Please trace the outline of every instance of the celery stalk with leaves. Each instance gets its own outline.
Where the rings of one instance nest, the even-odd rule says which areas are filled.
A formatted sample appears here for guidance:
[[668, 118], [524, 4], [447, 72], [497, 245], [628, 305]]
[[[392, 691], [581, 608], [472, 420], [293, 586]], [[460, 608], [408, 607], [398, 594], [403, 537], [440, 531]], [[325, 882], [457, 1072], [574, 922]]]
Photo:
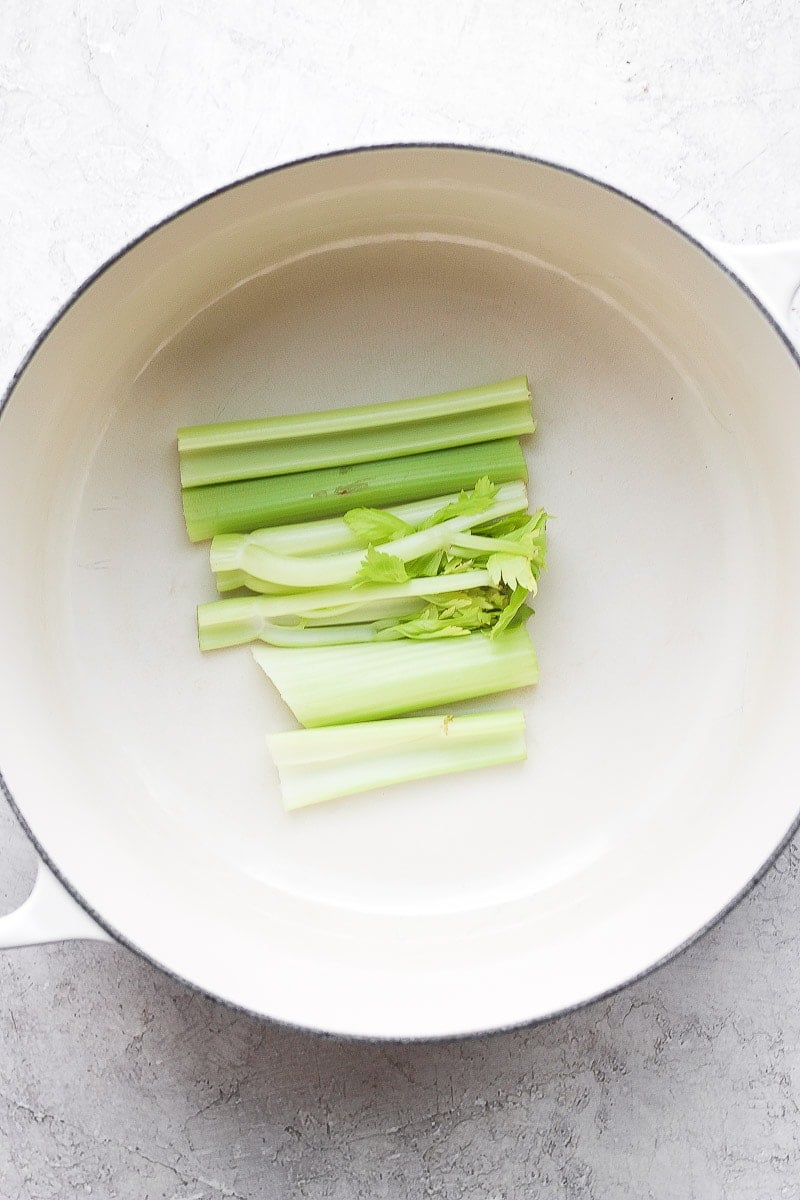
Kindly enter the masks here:
[[464, 492], [415, 525], [386, 510], [357, 508], [345, 514], [344, 520], [363, 549], [346, 550], [309, 557], [276, 552], [263, 537], [243, 535], [220, 535], [212, 540], [209, 563], [214, 573], [240, 572], [248, 585], [277, 586], [299, 589], [351, 584], [400, 583], [416, 575], [437, 574], [428, 568], [435, 556], [445, 551], [457, 538], [478, 524], [526, 511], [527, 489], [520, 483], [500, 489], [483, 477], [471, 492]]
[[[524, 484], [497, 488], [484, 478], [470, 492], [413, 510], [414, 524], [387, 510], [354, 509], [341, 523], [366, 550], [343, 549], [339, 554], [279, 555], [259, 540], [260, 536], [214, 539], [211, 565], [225, 577], [272, 595], [228, 598], [198, 607], [198, 629], [201, 649], [216, 649], [257, 639], [276, 646], [309, 646], [361, 641], [422, 640], [462, 636], [480, 630], [499, 633], [528, 617], [527, 595], [536, 591], [538, 576], [545, 564], [546, 513], [527, 513]], [[334, 534], [348, 547], [349, 541], [332, 522], [318, 526], [319, 544], [329, 545]], [[323, 632], [323, 627], [348, 625], [335, 633]], [[303, 591], [288, 591], [290, 581]], [[386, 538], [374, 547], [371, 538]]]

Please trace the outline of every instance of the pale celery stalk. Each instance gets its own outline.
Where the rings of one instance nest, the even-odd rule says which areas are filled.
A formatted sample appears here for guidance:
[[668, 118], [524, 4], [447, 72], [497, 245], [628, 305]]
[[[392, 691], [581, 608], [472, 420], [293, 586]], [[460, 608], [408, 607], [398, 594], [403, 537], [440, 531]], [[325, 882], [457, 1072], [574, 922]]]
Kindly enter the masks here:
[[[275, 554], [264, 545], [244, 535], [220, 535], [212, 541], [210, 560], [212, 572], [241, 571], [252, 578], [271, 584], [301, 588], [331, 587], [355, 582], [364, 563], [366, 553], [363, 549], [308, 557]], [[505, 499], [495, 497], [484, 511], [459, 516], [377, 547], [404, 563], [447, 547], [454, 536], [478, 524], [524, 510], [527, 505], [527, 495], [523, 484]]]
[[221, 533], [247, 532], [257, 529], [342, 515], [355, 506], [384, 507], [474, 487], [477, 480], [486, 475], [497, 485], [527, 478], [527, 466], [517, 438], [506, 439], [360, 464], [342, 466], [281, 476], [183, 489], [182, 502], [188, 535], [193, 542], [205, 540]]
[[[360, 548], [362, 544], [347, 521], [340, 517], [259, 529], [247, 534], [247, 541], [262, 546], [277, 554], [303, 557]], [[425, 498], [405, 504], [387, 506], [385, 510], [415, 528], [439, 510], [458, 500], [458, 493], [452, 492], [431, 498]], [[498, 487], [494, 498], [496, 502], [517, 501], [521, 511], [527, 504], [527, 491], [523, 482], [515, 481]], [[482, 522], [487, 519], [481, 513]]]
[[262, 645], [252, 648], [254, 657], [302, 725], [309, 728], [352, 722], [371, 721], [534, 684], [539, 676], [534, 649], [524, 625], [492, 638], [480, 632], [464, 637], [423, 642], [395, 641], [312, 648], [279, 648]]
[[428, 604], [427, 599], [410, 595], [406, 598], [387, 599], [374, 601], [353, 598], [353, 602], [335, 609], [321, 608], [299, 619], [299, 623], [309, 627], [343, 624], [355, 621], [362, 622], [391, 621], [420, 613]]
[[221, 571], [214, 575], [214, 579], [218, 592], [223, 594], [243, 588], [269, 595], [277, 595], [291, 593], [294, 589], [275, 584], [254, 580], [243, 571], [234, 570], [230, 571]]
[[497, 538], [464, 533], [455, 535], [452, 540], [451, 545], [453, 551], [463, 551], [465, 556], [473, 557], [477, 555], [503, 553], [514, 555], [525, 554], [525, 549], [523, 544], [510, 538]]
[[284, 808], [289, 811], [332, 799], [378, 789], [409, 781], [525, 760], [524, 715], [519, 709], [460, 715], [430, 716], [395, 719], [273, 734], [267, 737], [267, 744], [279, 774]]
[[[343, 518], [331, 518], [317, 521], [261, 529], [245, 535], [220, 535], [245, 538], [248, 543], [259, 545], [279, 554], [303, 557], [357, 548], [361, 544], [350, 525]], [[275, 594], [292, 589], [261, 580], [240, 569], [217, 569], [214, 574], [217, 588], [221, 595], [244, 587], [263, 594]], [[458, 500], [458, 492], [390, 507], [385, 510], [412, 526], [420, 524], [442, 508]], [[503, 501], [516, 497], [520, 499], [520, 510], [526, 506], [527, 495], [524, 483], [517, 481], [499, 487], [494, 499]], [[235, 547], [245, 543], [233, 541], [227, 544]]]
[[531, 396], [526, 377], [520, 376], [503, 382], [415, 399], [312, 413], [189, 427], [179, 430], [178, 445], [181, 481], [183, 488], [273, 476], [399, 457], [521, 435], [532, 431]]
[[319, 590], [278, 596], [254, 595], [223, 599], [200, 605], [197, 610], [198, 637], [201, 650], [212, 650], [259, 640], [266, 625], [300, 618], [328, 623], [364, 623], [377, 619], [406, 615], [417, 610], [423, 597], [491, 586], [488, 571], [477, 570], [430, 578], [414, 578], [402, 584]]
[[[261, 626], [260, 640], [269, 645], [288, 648], [346, 645], [374, 641], [378, 635], [375, 623], [346, 624], [319, 626], [289, 626], [266, 622]], [[403, 636], [399, 632], [390, 636], [398, 640]]]

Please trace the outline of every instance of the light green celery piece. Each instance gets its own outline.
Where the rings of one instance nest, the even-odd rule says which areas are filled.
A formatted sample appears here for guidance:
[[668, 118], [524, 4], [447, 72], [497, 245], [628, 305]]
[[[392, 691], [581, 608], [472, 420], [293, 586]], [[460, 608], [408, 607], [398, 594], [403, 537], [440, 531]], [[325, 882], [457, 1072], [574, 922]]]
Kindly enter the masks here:
[[267, 744], [279, 774], [284, 808], [288, 811], [340, 797], [357, 794], [405, 782], [525, 760], [524, 715], [519, 709], [462, 715], [426, 716], [344, 725], [326, 729], [296, 730], [267, 736]]
[[225, 594], [242, 588], [247, 587], [246, 577], [245, 573], [237, 570], [231, 571], [223, 571], [216, 573], [214, 578], [219, 594]]
[[[374, 556], [382, 552], [382, 547], [313, 556], [299, 556], [276, 554], [264, 545], [245, 536], [231, 534], [214, 537], [209, 555], [213, 573], [239, 571], [263, 582], [302, 589], [337, 586], [363, 579], [365, 567], [374, 568]], [[463, 532], [479, 521], [509, 514], [527, 506], [526, 488], [522, 485], [503, 499], [494, 498], [481, 513], [469, 512], [387, 543], [388, 556], [402, 564], [447, 547], [454, 536]], [[402, 582], [405, 572], [399, 574], [385, 573], [387, 581]], [[381, 574], [372, 568], [366, 579], [371, 582], [381, 579]]]
[[[351, 511], [346, 519], [339, 517], [261, 529], [246, 534], [248, 541], [263, 546], [277, 554], [297, 556], [308, 556], [356, 549], [376, 540], [372, 537], [365, 542], [350, 522]], [[459, 498], [457, 494], [452, 493], [376, 511], [382, 512], [415, 528], [444, 507], [455, 503]], [[521, 499], [521, 510], [525, 509], [525, 484], [518, 481], [497, 488], [495, 499], [507, 500], [515, 496]], [[217, 584], [220, 591], [245, 586], [244, 581], [218, 579]]]
[[[211, 543], [218, 548], [227, 546], [235, 555], [245, 543], [263, 546], [278, 554], [305, 557], [358, 548], [363, 540], [360, 535], [364, 523], [355, 523], [358, 534], [350, 523], [352, 509], [345, 517], [257, 530], [248, 534], [220, 535]], [[424, 524], [427, 519], [444, 508], [455, 505], [460, 496], [451, 494], [382, 510], [354, 510], [388, 514], [413, 527]], [[293, 588], [261, 580], [238, 569], [217, 569], [213, 574], [220, 595], [245, 587], [263, 594], [285, 593]], [[518, 481], [497, 488], [495, 499], [501, 502], [517, 498], [521, 506], [520, 515], [524, 512], [527, 494], [525, 484]], [[443, 551], [435, 551], [420, 559], [416, 565], [424, 568], [412, 572], [421, 575], [436, 575]], [[454, 550], [452, 543], [447, 550], [472, 558], [475, 552]], [[494, 551], [499, 545], [497, 540], [486, 539]]]
[[200, 605], [197, 610], [198, 638], [201, 650], [212, 650], [259, 640], [266, 623], [286, 622], [294, 618], [333, 624], [348, 620], [359, 623], [411, 613], [427, 597], [487, 587], [490, 582], [487, 570], [479, 570], [454, 575], [412, 579], [402, 584], [377, 587], [324, 589], [281, 595], [231, 597]]
[[254, 657], [302, 725], [309, 728], [353, 722], [372, 721], [530, 685], [538, 680], [537, 659], [526, 628], [522, 625], [493, 638], [481, 632], [433, 641], [408, 641], [370, 642], [347, 646], [287, 649], [261, 645], [252, 648]]
[[288, 524], [341, 516], [356, 506], [383, 507], [409, 503], [470, 488], [485, 474], [497, 485], [528, 478], [524, 456], [517, 438], [505, 439], [365, 463], [273, 477], [183, 489], [182, 502], [188, 535], [193, 542], [205, 540], [218, 534], [244, 532]]
[[276, 595], [291, 593], [295, 589], [275, 584], [252, 580], [244, 571], [221, 571], [214, 575], [214, 579], [218, 592], [222, 594], [243, 588], [247, 588], [253, 591], [257, 591], [263, 594]]
[[[262, 595], [288, 595], [296, 593], [296, 588], [274, 584], [260, 580], [241, 571], [223, 571], [213, 575], [219, 593], [224, 596], [231, 592], [243, 589]], [[355, 602], [359, 593], [356, 593], [353, 598]]]
[[[265, 622], [260, 629], [260, 640], [269, 645], [289, 648], [343, 645], [374, 641], [378, 635], [375, 622], [364, 624], [346, 624], [326, 626], [289, 626]], [[400, 639], [403, 635], [399, 632], [386, 632], [381, 635], [383, 640]]]
[[451, 544], [454, 549], [471, 552], [475, 556], [496, 553], [505, 553], [513, 555], [522, 555], [526, 557], [530, 557], [534, 547], [515, 539], [498, 537], [483, 536], [464, 533], [454, 537]]
[[403, 456], [522, 435], [534, 431], [527, 377], [520, 376], [500, 382], [463, 390], [400, 401], [319, 412], [189, 427], [178, 430], [178, 447], [181, 483], [184, 488], [287, 474]]
[[369, 622], [379, 623], [386, 620], [395, 621], [399, 619], [410, 617], [422, 612], [427, 602], [426, 598], [410, 596], [406, 598], [388, 599], [371, 602], [362, 600], [336, 609], [320, 608], [312, 614], [300, 618], [301, 623], [308, 627], [325, 626], [350, 623], [356, 621], [360, 623]]

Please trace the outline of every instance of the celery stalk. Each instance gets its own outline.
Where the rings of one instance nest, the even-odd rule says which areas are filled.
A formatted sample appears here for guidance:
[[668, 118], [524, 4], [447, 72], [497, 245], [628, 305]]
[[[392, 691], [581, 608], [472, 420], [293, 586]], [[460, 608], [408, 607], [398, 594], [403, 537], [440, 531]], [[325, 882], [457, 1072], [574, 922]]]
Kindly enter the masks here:
[[256, 529], [343, 515], [356, 505], [381, 507], [416, 501], [473, 487], [478, 479], [487, 475], [496, 485], [527, 479], [527, 469], [521, 447], [515, 437], [501, 440], [366, 463], [253, 480], [183, 489], [182, 500], [187, 531], [192, 542], [201, 541], [223, 533], [249, 532]]
[[[375, 622], [317, 626], [290, 626], [265, 622], [262, 626], [259, 634], [260, 640], [269, 645], [288, 648], [346, 645], [374, 641], [378, 635]], [[399, 634], [392, 635], [397, 641], [403, 635]]]
[[267, 736], [267, 744], [279, 773], [284, 808], [289, 811], [342, 796], [351, 795], [403, 782], [525, 760], [524, 717], [520, 709], [452, 716], [426, 716], [344, 725], [329, 729], [298, 730]]
[[[355, 582], [365, 561], [365, 549], [313, 556], [297, 556], [276, 554], [261, 542], [243, 535], [229, 535], [216, 536], [212, 542], [210, 557], [212, 571], [227, 573], [239, 570], [255, 580], [301, 589], [329, 587]], [[387, 552], [402, 563], [407, 563], [447, 547], [454, 536], [478, 524], [524, 510], [528, 504], [524, 485], [520, 490], [510, 489], [512, 494], [503, 499], [495, 498], [485, 510], [451, 518], [427, 529], [420, 530], [376, 548]]]
[[[283, 593], [293, 589], [262, 580], [238, 568], [224, 569], [220, 566], [213, 568], [214, 544], [218, 548], [225, 543], [220, 539], [231, 538], [230, 546], [243, 545], [245, 540], [279, 554], [304, 557], [344, 550], [352, 550], [362, 544], [348, 522], [340, 517], [263, 529], [244, 535], [220, 535], [212, 542], [212, 567], [218, 591], [223, 594], [245, 587], [263, 594]], [[458, 498], [456, 492], [446, 495], [395, 506], [383, 510], [412, 526], [418, 525], [447, 505], [454, 504]], [[522, 510], [527, 503], [527, 492], [524, 482], [513, 482], [498, 488], [495, 500], [501, 503], [516, 497]]]
[[[276, 554], [298, 556], [309, 556], [355, 549], [363, 545], [347, 521], [340, 517], [258, 529], [247, 534], [247, 541], [262, 546]], [[444, 507], [457, 501], [458, 493], [452, 493], [387, 507], [386, 511], [412, 526], [416, 527]], [[514, 499], [521, 511], [527, 504], [527, 490], [523, 481], [515, 481], [498, 487], [494, 500], [500, 503]]]
[[247, 576], [245, 572], [236, 570], [222, 571], [215, 574], [214, 579], [218, 592], [223, 593], [245, 588], [265, 594], [276, 595], [289, 593], [296, 589], [284, 587], [280, 585], [267, 583], [255, 580]]
[[533, 431], [530, 390], [525, 376], [497, 383], [443, 394], [381, 404], [185, 428], [178, 431], [178, 442], [181, 482], [184, 488], [280, 475], [410, 455], [521, 435]]
[[201, 650], [217, 649], [259, 640], [266, 625], [294, 618], [323, 619], [328, 623], [339, 623], [339, 617], [351, 618], [354, 623], [412, 613], [425, 597], [488, 587], [490, 583], [488, 571], [480, 570], [427, 578], [414, 578], [402, 584], [358, 588], [332, 588], [285, 595], [249, 596], [223, 599], [200, 605], [197, 610], [198, 637]]
[[425, 642], [369, 642], [348, 646], [327, 646], [315, 648], [279, 648], [261, 645], [253, 648], [253, 656], [302, 725], [308, 728], [352, 722], [370, 721], [524, 686], [537, 682], [538, 668], [534, 649], [524, 625], [492, 638], [480, 632], [464, 637]]

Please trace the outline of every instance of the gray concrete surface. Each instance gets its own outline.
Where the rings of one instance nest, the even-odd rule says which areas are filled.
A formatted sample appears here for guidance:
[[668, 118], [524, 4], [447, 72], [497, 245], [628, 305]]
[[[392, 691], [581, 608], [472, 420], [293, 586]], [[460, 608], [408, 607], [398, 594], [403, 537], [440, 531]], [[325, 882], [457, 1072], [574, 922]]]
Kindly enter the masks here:
[[[471, 1042], [403, 1047], [341, 1044], [263, 1025], [191, 995], [121, 949], [80, 943], [0, 954], [0, 1200], [43, 1200], [84, 1195], [100, 1200], [239, 1200], [553, 1197], [568, 1200], [792, 1200], [800, 1196], [800, 868], [794, 847], [739, 909], [685, 956], [614, 999], [543, 1027]], [[670, 0], [658, 4], [623, 0], [439, 0], [198, 1], [180, 4], [135, 0], [5, 1], [0, 26], [0, 226], [4, 231], [0, 296], [0, 378], [6, 379], [37, 331], [86, 273], [147, 224], [216, 184], [298, 155], [350, 144], [397, 139], [446, 139], [498, 144], [553, 157], [621, 184], [694, 229], [737, 240], [767, 240], [800, 234], [800, 17], [794, 0]], [[9, 812], [1, 811], [0, 894], [8, 910], [24, 896], [33, 876], [33, 855]]]

